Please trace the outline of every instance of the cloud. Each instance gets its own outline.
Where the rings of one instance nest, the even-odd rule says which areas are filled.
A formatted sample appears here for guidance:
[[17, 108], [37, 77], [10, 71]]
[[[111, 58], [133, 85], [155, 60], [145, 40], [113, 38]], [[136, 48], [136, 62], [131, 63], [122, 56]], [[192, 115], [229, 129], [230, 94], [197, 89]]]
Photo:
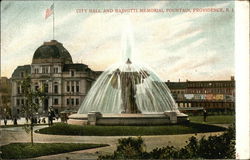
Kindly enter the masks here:
[[[60, 42], [62, 42], [67, 50], [71, 53], [72, 57], [75, 62], [82, 62], [88, 65], [95, 70], [103, 70], [112, 64], [115, 63], [121, 59], [121, 34], [125, 24], [124, 18], [129, 15], [132, 23], [135, 39], [134, 48], [135, 52], [134, 57], [138, 60], [152, 66], [153, 69], [165, 79], [169, 77], [174, 79], [186, 76], [190, 78], [191, 76], [200, 77], [199, 73], [209, 71], [215, 73], [223, 66], [218, 66], [217, 70], [211, 71], [210, 65], [215, 64], [224, 63], [225, 60], [220, 58], [219, 54], [223, 49], [215, 51], [211, 49], [210, 44], [211, 39], [207, 38], [204, 33], [207, 33], [206, 24], [196, 25], [200, 18], [207, 19], [217, 15], [216, 21], [220, 20], [221, 15], [208, 13], [193, 13], [169, 14], [150, 13], [118, 14], [76, 14], [74, 10], [72, 12], [63, 14], [57, 17], [56, 22], [56, 36]], [[36, 24], [32, 21], [17, 27], [16, 33], [9, 33], [7, 27], [5, 32], [2, 36], [2, 45], [1, 49], [4, 59], [16, 64], [14, 69], [17, 65], [28, 64], [20, 59], [31, 59], [35, 49], [39, 47], [43, 41], [49, 40], [52, 36], [51, 19], [42, 21]], [[161, 1], [156, 3], [151, 8], [162, 8], [167, 6], [174, 2]], [[212, 5], [206, 7], [224, 7], [231, 3], [223, 3], [218, 5]], [[12, 58], [18, 55], [20, 60], [16, 63]], [[4, 63], [4, 73], [7, 73], [7, 63]], [[210, 31], [216, 30], [216, 24], [214, 28], [210, 27]], [[14, 70], [10, 70], [9, 75]], [[226, 43], [222, 41], [221, 44]], [[211, 40], [216, 41], [216, 39]]]

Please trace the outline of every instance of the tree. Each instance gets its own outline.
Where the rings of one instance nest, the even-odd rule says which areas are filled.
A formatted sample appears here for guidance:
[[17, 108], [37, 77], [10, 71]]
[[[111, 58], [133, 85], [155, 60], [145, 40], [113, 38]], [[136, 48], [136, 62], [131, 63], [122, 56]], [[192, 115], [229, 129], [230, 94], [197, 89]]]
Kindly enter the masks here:
[[5, 118], [11, 116], [11, 111], [10, 106], [11, 100], [11, 96], [7, 94], [8, 95], [3, 95], [1, 96], [2, 100], [3, 108], [3, 114]]
[[33, 135], [34, 119], [34, 115], [38, 112], [39, 106], [39, 102], [38, 104], [35, 100], [37, 99], [42, 100], [45, 98], [45, 94], [42, 91], [38, 90], [34, 90], [32, 86], [32, 82], [30, 77], [26, 77], [21, 83], [22, 92], [25, 99], [25, 103], [22, 108], [22, 111], [26, 117], [30, 119], [31, 123], [30, 124], [26, 124], [24, 128], [26, 132], [31, 134], [31, 142], [33, 146]]

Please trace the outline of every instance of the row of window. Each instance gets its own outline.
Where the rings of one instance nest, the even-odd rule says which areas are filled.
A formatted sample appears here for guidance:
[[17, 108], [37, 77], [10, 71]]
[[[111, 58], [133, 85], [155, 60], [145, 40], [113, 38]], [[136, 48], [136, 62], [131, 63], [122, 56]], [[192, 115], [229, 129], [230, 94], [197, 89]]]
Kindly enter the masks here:
[[[18, 106], [22, 105], [26, 105], [28, 101], [22, 98], [18, 99], [16, 99], [16, 105]], [[35, 103], [38, 104], [39, 104], [39, 99], [35, 99]]]
[[[67, 98], [66, 101], [67, 105], [79, 105], [79, 98]], [[23, 99], [16, 99], [16, 105], [18, 106], [22, 105], [26, 105], [27, 104], [27, 100]], [[53, 98], [53, 105], [58, 105], [59, 103], [59, 99], [57, 98]], [[38, 104], [39, 104], [39, 99], [35, 99], [35, 103]]]
[[[76, 93], [80, 92], [80, 82], [78, 81], [66, 81], [66, 91], [69, 92], [78, 92]], [[43, 83], [43, 87], [42, 87], [44, 92], [46, 93], [50, 92], [47, 90], [49, 90], [49, 86], [48, 83]], [[54, 83], [53, 88], [53, 93], [59, 93], [59, 88], [57, 83]], [[22, 89], [21, 85], [18, 85], [17, 88], [17, 92], [18, 94], [22, 94], [23, 92], [22, 93]], [[34, 87], [35, 91], [38, 91], [40, 87], [39, 86], [36, 82]]]
[[210, 82], [208, 83], [190, 83], [189, 82], [188, 87], [234, 87], [234, 83], [232, 82], [224, 83], [226, 82], [212, 82], [214, 83]]
[[232, 93], [232, 89], [218, 88], [214, 88], [216, 89], [189, 89], [185, 91], [186, 90], [172, 90], [171, 92], [175, 94], [182, 94], [197, 93], [206, 93], [204, 94], [211, 93], [227, 93], [231, 94]]
[[[73, 105], [71, 106], [78, 105], [79, 105], [79, 98], [67, 98], [66, 101], [67, 106], [68, 105]], [[58, 98], [54, 98], [53, 101], [53, 105], [58, 105], [59, 103], [59, 102]]]
[[22, 105], [24, 105], [28, 102], [23, 99], [16, 99], [16, 104], [17, 106]]
[[234, 107], [234, 103], [177, 103], [178, 107], [223, 107], [221, 106], [228, 107]]
[[[34, 68], [34, 72], [35, 74], [40, 73], [47, 74], [48, 73], [55, 73], [59, 73], [59, 68], [57, 67], [52, 67], [50, 71], [50, 72], [49, 71], [49, 66], [43, 66], [42, 65], [41, 70], [40, 72], [39, 68]], [[74, 70], [70, 70], [70, 74], [73, 78], [75, 75], [75, 71]]]
[[[40, 72], [39, 68], [34, 68], [34, 72], [35, 74], [39, 73], [45, 73], [43, 74], [48, 73], [49, 73], [49, 67], [47, 66], [42, 66], [41, 68], [41, 72]], [[51, 72], [52, 73], [59, 73], [59, 68], [57, 67], [52, 67], [54, 68], [50, 68], [52, 69]]]
[[79, 98], [74, 98], [76, 99], [72, 98], [68, 98], [66, 99], [67, 105], [79, 105]]
[[20, 85], [18, 85], [17, 88], [17, 92], [18, 94], [22, 94], [23, 92], [22, 86]]
[[80, 85], [79, 81], [67, 81], [66, 84], [66, 91], [69, 92], [80, 92], [80, 88], [79, 83]]

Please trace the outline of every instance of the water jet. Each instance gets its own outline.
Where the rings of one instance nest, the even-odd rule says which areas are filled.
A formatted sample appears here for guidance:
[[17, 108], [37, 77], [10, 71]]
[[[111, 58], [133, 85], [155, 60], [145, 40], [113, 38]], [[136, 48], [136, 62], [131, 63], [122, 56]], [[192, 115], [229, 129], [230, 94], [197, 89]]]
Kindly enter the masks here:
[[106, 125], [162, 125], [187, 122], [188, 120], [188, 116], [180, 112], [166, 84], [150, 69], [144, 65], [133, 62], [131, 55], [133, 55], [133, 40], [131, 31], [125, 30], [125, 33], [122, 38], [122, 48], [123, 58], [121, 62], [113, 65], [104, 71], [99, 77], [91, 88], [81, 105], [78, 111], [78, 113], [70, 116], [69, 123], [73, 124]]

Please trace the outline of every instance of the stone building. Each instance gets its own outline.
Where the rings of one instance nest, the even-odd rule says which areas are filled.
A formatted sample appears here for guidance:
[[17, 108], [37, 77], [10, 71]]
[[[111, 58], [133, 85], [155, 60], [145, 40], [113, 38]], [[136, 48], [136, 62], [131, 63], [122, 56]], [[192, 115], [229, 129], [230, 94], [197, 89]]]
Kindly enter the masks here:
[[22, 95], [22, 88], [20, 83], [26, 76], [30, 76], [32, 81], [32, 86], [34, 90], [43, 88], [43, 89], [47, 96], [47, 98], [41, 102], [37, 99], [35, 99], [40, 105], [39, 114], [46, 114], [49, 108], [49, 107], [53, 107], [56, 113], [58, 113], [66, 109], [74, 110], [77, 111], [80, 105], [87, 93], [93, 83], [100, 74], [100, 72], [96, 72], [91, 70], [87, 65], [79, 63], [73, 63], [72, 58], [69, 52], [64, 48], [63, 44], [55, 40], [49, 41], [51, 42], [46, 42], [37, 49], [34, 53], [31, 65], [18, 66], [14, 71], [11, 78], [12, 80], [12, 111], [13, 115], [21, 116], [21, 109], [24, 104], [25, 106], [25, 99]]
[[171, 81], [166, 82], [174, 98], [180, 109], [196, 108], [217, 109], [225, 109], [234, 110], [235, 104], [235, 82], [234, 77], [231, 77], [231, 80], [209, 81], [196, 81], [176, 82], [169, 82]]
[[5, 118], [5, 117], [9, 118], [11, 115], [10, 105], [11, 101], [11, 83], [10, 79], [9, 79], [6, 77], [0, 77], [0, 116], [1, 114], [0, 118]]

